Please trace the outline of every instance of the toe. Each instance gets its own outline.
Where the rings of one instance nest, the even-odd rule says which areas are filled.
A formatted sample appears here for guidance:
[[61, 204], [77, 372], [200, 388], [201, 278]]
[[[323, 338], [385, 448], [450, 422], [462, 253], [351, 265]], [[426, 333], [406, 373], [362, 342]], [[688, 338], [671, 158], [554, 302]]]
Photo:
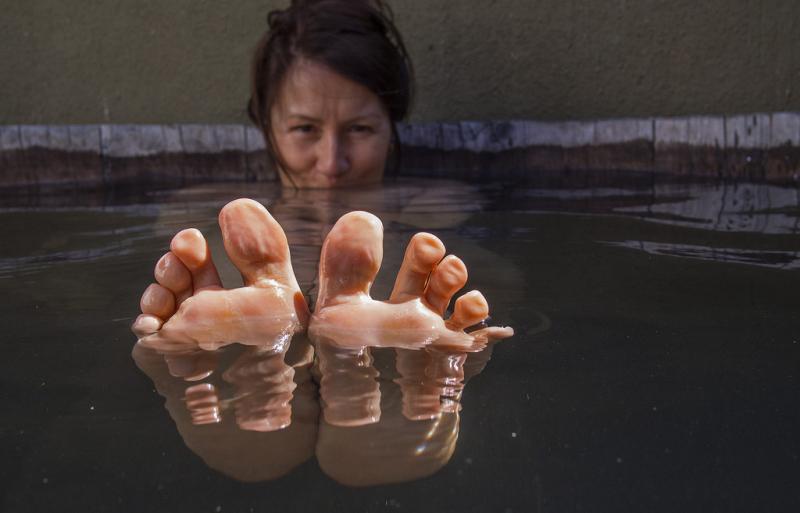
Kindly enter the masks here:
[[193, 228], [184, 230], [174, 236], [171, 242], [170, 250], [185, 266], [191, 274], [194, 292], [210, 288], [221, 288], [221, 280], [211, 257], [207, 242], [199, 230]]
[[330, 231], [323, 245], [319, 268], [319, 291], [316, 308], [321, 308], [357, 295], [367, 295], [380, 267], [382, 258], [383, 226], [377, 217], [366, 212], [355, 211], [342, 216]]
[[154, 272], [155, 279], [159, 284], [168, 289], [173, 293], [176, 299], [177, 306], [187, 297], [192, 293], [192, 276], [188, 269], [174, 253], [168, 252], [157, 262]]
[[175, 311], [175, 297], [170, 290], [158, 284], [151, 284], [143, 293], [140, 300], [140, 308], [143, 314], [153, 315], [162, 319], [168, 319]]
[[132, 330], [139, 339], [157, 332], [163, 324], [163, 320], [151, 314], [140, 314], [136, 319], [131, 327]]
[[479, 323], [487, 318], [489, 313], [489, 309], [488, 304], [483, 295], [478, 291], [472, 291], [458, 298], [455, 303], [453, 315], [446, 322], [447, 327], [454, 330], [461, 330]]
[[408, 244], [401, 267], [398, 273], [390, 299], [393, 302], [400, 302], [423, 296], [427, 280], [437, 263], [441, 260], [445, 253], [444, 243], [432, 234], [422, 232], [415, 235]]
[[431, 308], [440, 315], [443, 315], [453, 295], [465, 285], [467, 281], [468, 275], [466, 266], [461, 259], [453, 255], [449, 255], [439, 263], [431, 274], [427, 287], [425, 289], [425, 298]]
[[251, 199], [238, 199], [227, 204], [220, 212], [219, 221], [226, 251], [230, 259], [242, 274], [245, 285], [252, 285], [263, 279], [273, 279], [294, 289], [298, 288], [291, 264], [289, 247], [284, 231], [263, 205]]

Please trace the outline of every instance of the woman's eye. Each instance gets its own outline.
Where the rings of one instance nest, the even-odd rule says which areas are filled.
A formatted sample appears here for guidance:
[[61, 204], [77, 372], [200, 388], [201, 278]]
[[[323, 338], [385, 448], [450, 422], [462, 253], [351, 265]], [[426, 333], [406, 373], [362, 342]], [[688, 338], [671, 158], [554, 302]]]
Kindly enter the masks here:
[[354, 125], [350, 127], [350, 131], [352, 132], [359, 133], [370, 133], [374, 132], [373, 128], [371, 126], [367, 125]]
[[314, 126], [310, 124], [305, 124], [301, 125], [297, 125], [290, 127], [290, 131], [292, 132], [305, 133], [312, 133], [314, 130]]

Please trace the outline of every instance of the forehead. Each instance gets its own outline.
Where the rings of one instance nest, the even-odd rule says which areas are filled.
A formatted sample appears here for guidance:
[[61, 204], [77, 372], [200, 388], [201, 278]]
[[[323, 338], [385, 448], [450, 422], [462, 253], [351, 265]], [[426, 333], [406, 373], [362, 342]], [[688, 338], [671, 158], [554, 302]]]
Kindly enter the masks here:
[[383, 104], [377, 96], [364, 86], [341, 75], [321, 64], [304, 59], [299, 59], [290, 66], [279, 89], [272, 114], [278, 114], [282, 116], [303, 115], [312, 117], [385, 115]]

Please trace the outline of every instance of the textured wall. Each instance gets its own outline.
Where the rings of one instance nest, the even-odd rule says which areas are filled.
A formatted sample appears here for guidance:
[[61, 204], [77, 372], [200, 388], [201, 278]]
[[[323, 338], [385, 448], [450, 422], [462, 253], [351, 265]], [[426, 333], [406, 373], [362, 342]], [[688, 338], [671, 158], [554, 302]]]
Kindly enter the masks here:
[[[685, 0], [393, 0], [397, 18], [417, 67], [419, 94], [413, 120], [565, 119], [662, 116], [800, 110], [800, 2], [785, 0], [707, 0], [700, 2]], [[65, 2], [58, 0], [1, 0], [0, 5], [0, 124], [131, 123], [232, 123], [244, 121], [249, 52], [265, 23], [265, 12], [285, 1], [135, 0]]]

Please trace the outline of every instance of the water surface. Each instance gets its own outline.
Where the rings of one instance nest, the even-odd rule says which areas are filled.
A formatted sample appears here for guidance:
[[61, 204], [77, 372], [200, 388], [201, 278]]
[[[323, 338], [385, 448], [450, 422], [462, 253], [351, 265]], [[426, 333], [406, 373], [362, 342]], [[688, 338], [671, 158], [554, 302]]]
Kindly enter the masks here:
[[[652, 184], [645, 187], [529, 188], [403, 180], [371, 191], [282, 193], [273, 186], [220, 185], [113, 198], [91, 206], [80, 197], [8, 199], [0, 215], [0, 290], [3, 294], [0, 378], [5, 406], [0, 429], [2, 511], [579, 511], [796, 511], [800, 505], [796, 487], [799, 465], [798, 363], [800, 359], [797, 189], [747, 184]], [[407, 240], [420, 229], [437, 234], [470, 267], [468, 290], [481, 289], [491, 304], [493, 323], [515, 327], [516, 336], [497, 345], [457, 395], [459, 406], [441, 417], [457, 427], [451, 454], [434, 474], [407, 482], [355, 488], [341, 484], [309, 446], [285, 448], [299, 457], [289, 472], [269, 472], [270, 449], [259, 453], [256, 442], [233, 438], [252, 449], [249, 478], [227, 474], [182, 433], [170, 404], [190, 416], [180, 396], [165, 405], [164, 384], [141, 370], [130, 354], [135, 340], [128, 327], [137, 313], [139, 294], [152, 279], [152, 268], [176, 230], [193, 225], [207, 234], [227, 285], [237, 286], [237, 272], [224, 262], [215, 215], [226, 201], [242, 196], [262, 200], [286, 230], [299, 280], [305, 292], [314, 296], [317, 256], [324, 236], [341, 213], [359, 208], [379, 215], [386, 229], [384, 265], [373, 291], [376, 298], [387, 298]], [[402, 375], [395, 359], [374, 355], [385, 406], [400, 399], [399, 386], [422, 379], [413, 372]], [[374, 457], [366, 438], [350, 440], [364, 458]], [[317, 420], [292, 425], [315, 430]], [[421, 437], [405, 428], [393, 436]], [[230, 353], [222, 363], [231, 366], [238, 356]]]

